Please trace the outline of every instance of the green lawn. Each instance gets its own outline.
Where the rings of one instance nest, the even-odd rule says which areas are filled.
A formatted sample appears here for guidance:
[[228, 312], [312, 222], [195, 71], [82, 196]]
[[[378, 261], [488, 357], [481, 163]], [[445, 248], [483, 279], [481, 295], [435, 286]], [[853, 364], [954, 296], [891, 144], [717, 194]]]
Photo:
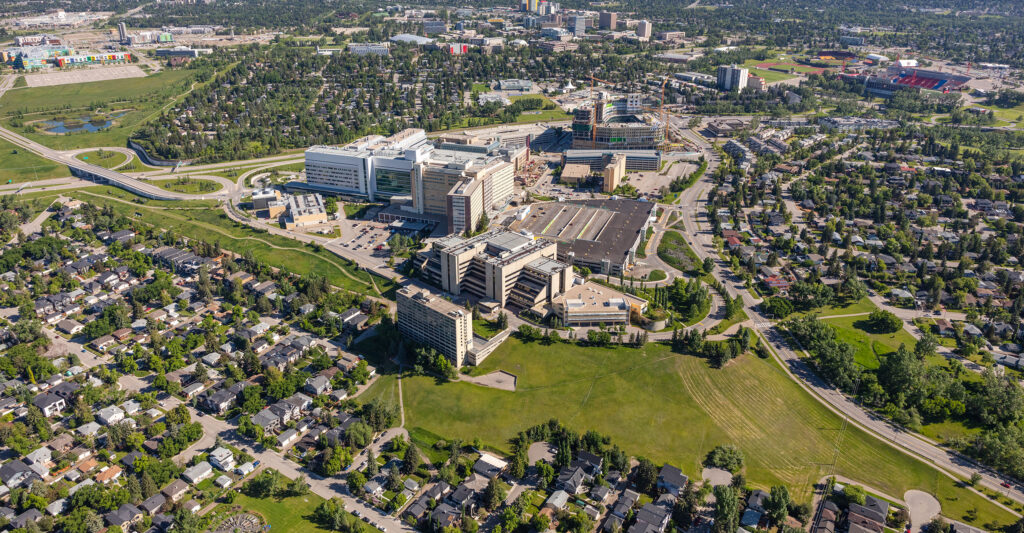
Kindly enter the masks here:
[[681, 271], [686, 272], [694, 270], [701, 263], [696, 255], [690, 248], [682, 234], [676, 231], [666, 231], [660, 241], [657, 250], [658, 256], [669, 265]]
[[867, 296], [857, 301], [845, 301], [804, 312], [795, 312], [792, 316], [800, 316], [809, 313], [815, 313], [822, 317], [829, 317], [839, 315], [846, 315], [863, 313], [866, 314], [879, 309]]
[[526, 111], [519, 115], [517, 119], [514, 123], [519, 124], [554, 121], [558, 121], [570, 119], [571, 115], [565, 112], [551, 100], [545, 96], [538, 94], [529, 94], [523, 95], [513, 96], [509, 99], [513, 102], [523, 99], [536, 98], [544, 99], [545, 105], [550, 104], [554, 106], [554, 109]]
[[346, 218], [352, 220], [362, 219], [374, 204], [357, 204], [345, 202], [342, 207]]
[[[9, 90], [0, 101], [0, 114], [4, 125], [46, 146], [61, 150], [99, 146], [124, 146], [130, 134], [137, 126], [153, 117], [156, 111], [189, 88], [193, 71], [165, 69], [156, 74], [141, 78], [132, 78], [46, 87], [38, 87]], [[67, 135], [55, 135], [36, 132], [32, 128], [11, 125], [14, 112], [24, 113], [23, 122], [52, 118], [58, 115], [74, 116], [74, 111], [109, 111], [131, 109], [124, 115], [114, 119], [114, 124], [109, 128], [93, 133], [79, 133]]]
[[851, 345], [856, 349], [855, 357], [857, 362], [867, 368], [872, 369], [878, 368], [880, 361], [879, 357], [896, 351], [901, 343], [906, 345], [908, 349], [913, 349], [916, 340], [905, 330], [901, 329], [894, 333], [875, 333], [867, 323], [867, 315], [860, 316], [828, 319], [824, 319], [837, 330], [837, 340]]
[[[607, 435], [628, 453], [678, 465], [690, 476], [699, 475], [701, 458], [717, 444], [735, 444], [747, 455], [746, 476], [750, 483], [761, 488], [785, 482], [799, 501], [809, 501], [813, 484], [826, 473], [841, 420], [793, 382], [774, 361], [744, 355], [722, 369], [711, 369], [703, 359], [671, 353], [665, 345], [649, 344], [643, 349], [617, 348], [586, 348], [565, 344], [546, 346], [510, 339], [481, 365], [482, 373], [502, 369], [518, 375], [518, 391], [508, 392], [460, 382], [441, 384], [431, 377], [411, 377], [402, 380], [407, 427], [418, 427], [432, 434], [469, 441], [479, 436], [484, 444], [507, 451], [509, 439], [524, 428], [556, 418], [580, 432], [592, 429]], [[855, 428], [848, 429], [835, 473], [868, 483], [890, 494], [900, 495], [914, 487], [938, 495], [946, 515], [959, 520], [972, 505], [980, 510], [976, 525], [996, 520], [1005, 525], [1014, 519], [979, 496], [962, 489], [935, 470]], [[363, 401], [376, 397], [394, 398], [398, 391], [393, 380], [378, 380]]]
[[488, 84], [480, 82], [474, 82], [471, 87], [471, 91], [479, 93], [484, 93], [492, 91]]
[[[172, 207], [180, 206], [184, 209], [152, 209], [153, 202], [127, 204], [107, 198], [111, 196], [135, 202], [139, 199], [129, 192], [104, 187], [75, 191], [71, 196], [98, 205], [109, 205], [117, 213], [161, 228], [170, 229], [188, 237], [219, 242], [223, 248], [239, 254], [251, 250], [256, 258], [271, 266], [285, 269], [295, 274], [304, 275], [315, 272], [323, 274], [332, 285], [360, 293], [378, 295], [377, 291], [372, 287], [369, 273], [354, 268], [344, 260], [325, 250], [316, 251], [313, 247], [288, 238], [258, 231], [228, 219], [226, 214], [217, 209], [203, 208], [187, 208], [189, 203], [199, 203], [204, 201], [165, 202]], [[386, 291], [380, 278], [376, 278], [377, 286]], [[213, 201], [205, 201], [206, 205], [217, 204]]]
[[127, 155], [120, 152], [105, 150], [96, 150], [88, 152], [84, 152], [74, 156], [78, 159], [89, 163], [106, 168], [112, 168], [122, 164], [128, 159]]
[[28, 182], [38, 180], [65, 177], [71, 176], [67, 166], [59, 164], [39, 156], [23, 148], [17, 146], [5, 140], [0, 140], [0, 184]]
[[[997, 106], [989, 106], [979, 105], [976, 107], [981, 107], [993, 111], [997, 119], [1010, 123], [1014, 123], [1021, 122], [1018, 117], [1024, 117], [1024, 104], [1020, 104], [1010, 108], [1005, 108]], [[1018, 124], [1018, 128], [1023, 125]]]
[[228, 513], [231, 506], [239, 506], [246, 511], [262, 516], [266, 524], [270, 527], [270, 531], [280, 531], [284, 532], [331, 531], [322, 528], [309, 520], [316, 508], [325, 499], [315, 494], [311, 493], [305, 496], [293, 497], [277, 500], [272, 498], [262, 499], [253, 498], [240, 493], [231, 505], [221, 505], [216, 508], [216, 512]]
[[219, 182], [197, 178], [185, 177], [187, 178], [176, 178], [156, 180], [151, 180], [151, 182], [163, 189], [185, 194], [206, 194], [216, 192], [223, 188], [223, 185]]
[[475, 335], [485, 339], [490, 339], [502, 331], [498, 326], [496, 322], [483, 319], [473, 320], [473, 331]]

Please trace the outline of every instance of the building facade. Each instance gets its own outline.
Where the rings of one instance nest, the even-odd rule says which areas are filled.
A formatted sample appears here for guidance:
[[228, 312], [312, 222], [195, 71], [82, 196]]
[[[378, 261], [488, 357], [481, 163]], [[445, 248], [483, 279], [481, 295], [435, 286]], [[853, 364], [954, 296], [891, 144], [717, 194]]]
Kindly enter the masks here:
[[749, 74], [749, 70], [735, 65], [719, 65], [717, 72], [717, 85], [719, 89], [727, 91], [741, 91], [747, 86]]
[[443, 354], [457, 367], [463, 366], [467, 353], [473, 347], [472, 316], [467, 310], [422, 288], [407, 286], [397, 290], [397, 326], [400, 331], [411, 339], [434, 349]]

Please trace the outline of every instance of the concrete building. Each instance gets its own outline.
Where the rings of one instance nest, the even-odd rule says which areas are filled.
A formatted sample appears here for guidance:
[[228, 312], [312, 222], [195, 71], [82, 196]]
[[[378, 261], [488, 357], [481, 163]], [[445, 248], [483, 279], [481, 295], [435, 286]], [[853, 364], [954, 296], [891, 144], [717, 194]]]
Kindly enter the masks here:
[[719, 65], [717, 72], [717, 87], [722, 90], [729, 91], [741, 91], [747, 86], [749, 74], [749, 70], [735, 65]]
[[587, 17], [578, 15], [572, 17], [570, 25], [571, 31], [574, 37], [581, 37], [586, 34], [587, 21]]
[[636, 33], [637, 37], [641, 39], [645, 39], [649, 40], [651, 38], [652, 34], [653, 27], [652, 23], [646, 20], [641, 20], [637, 26]]
[[763, 92], [767, 90], [766, 80], [762, 77], [751, 74], [748, 77], [748, 81], [747, 86], [752, 89], [759, 92]]
[[616, 29], [617, 25], [617, 13], [611, 12], [606, 12], [602, 11], [599, 15], [599, 29], [604, 30], [612, 30]]
[[379, 43], [348, 43], [348, 52], [358, 56], [374, 55], [383, 56], [389, 55], [390, 51], [390, 43], [386, 42]]
[[252, 197], [253, 208], [257, 210], [267, 209], [269, 204], [281, 200], [281, 193], [277, 190], [270, 187], [253, 190]]
[[608, 164], [603, 171], [603, 191], [610, 193], [614, 191], [620, 184], [625, 174], [626, 168], [626, 155], [620, 153], [613, 156]]
[[448, 31], [448, 27], [447, 23], [441, 20], [427, 20], [423, 22], [424, 34], [429, 35], [441, 33], [444, 33]]
[[589, 327], [603, 324], [607, 325], [628, 324], [631, 312], [642, 313], [646, 310], [647, 301], [632, 295], [625, 294], [590, 281], [574, 286], [564, 294], [557, 297], [552, 301], [552, 306], [564, 325], [570, 327]]
[[389, 137], [374, 135], [362, 138], [342, 147], [326, 146], [313, 146], [305, 152], [307, 183], [345, 194], [366, 197], [371, 201], [396, 196], [409, 196], [412, 191], [412, 171], [415, 164], [424, 161], [432, 148], [423, 129], [407, 129]]
[[572, 164], [584, 164], [589, 166], [592, 171], [601, 172], [609, 165], [614, 157], [618, 155], [625, 155], [625, 170], [659, 170], [661, 161], [661, 153], [656, 150], [607, 150], [571, 149], [564, 152], [562, 158], [563, 167]]
[[483, 300], [490, 300], [501, 306], [512, 305], [525, 309], [531, 308], [567, 290], [571, 282], [571, 267], [557, 260], [558, 247], [554, 242], [533, 239], [529, 236], [502, 230], [494, 230], [469, 238], [450, 236], [435, 242], [430, 250], [420, 253], [425, 261], [424, 271], [428, 279], [453, 295], [467, 294]]
[[434, 222], [441, 218], [446, 219], [450, 234], [474, 228], [485, 212], [502, 208], [513, 198], [515, 170], [520, 167], [526, 150], [505, 149], [497, 139], [483, 139], [468, 135], [443, 136], [434, 144], [428, 141], [423, 130], [409, 129], [388, 138], [374, 136], [361, 139], [343, 147], [315, 146], [306, 151], [307, 184], [318, 189], [371, 199], [404, 197], [409, 199], [392, 218], [407, 220], [429, 219]]
[[130, 42], [125, 22], [119, 22], [117, 26], [119, 39], [118, 42], [122, 44], [129, 44]]
[[301, 195], [292, 195], [287, 198], [287, 208], [286, 213], [283, 219], [283, 224], [286, 229], [310, 225], [321, 224], [327, 222], [327, 217], [326, 208], [321, 194], [303, 194]]
[[407, 286], [397, 291], [397, 325], [400, 331], [410, 339], [433, 348], [448, 357], [454, 366], [459, 367], [463, 366], [467, 353], [473, 347], [472, 316], [467, 310], [422, 288]]
[[610, 99], [606, 93], [599, 92], [595, 101], [584, 103], [575, 110], [572, 127], [573, 139], [573, 148], [603, 149], [608, 148], [625, 150], [654, 149], [663, 142], [664, 128], [660, 121], [652, 115], [643, 114], [643, 96], [638, 94], [632, 94], [624, 98]]

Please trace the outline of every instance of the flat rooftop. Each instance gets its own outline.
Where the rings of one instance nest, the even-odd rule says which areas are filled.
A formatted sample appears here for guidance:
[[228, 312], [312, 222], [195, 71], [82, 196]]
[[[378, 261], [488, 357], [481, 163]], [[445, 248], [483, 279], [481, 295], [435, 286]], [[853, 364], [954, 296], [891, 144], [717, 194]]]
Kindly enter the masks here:
[[565, 202], [552, 202], [532, 204], [530, 213], [524, 220], [514, 222], [511, 227], [514, 231], [526, 231], [558, 242], [560, 256], [572, 252], [577, 258], [591, 262], [598, 262], [607, 259], [614, 264], [620, 264], [626, 260], [632, 246], [636, 242], [656, 206], [652, 203], [621, 199], [593, 199]]
[[553, 301], [556, 305], [564, 304], [570, 314], [583, 314], [614, 311], [627, 311], [631, 305], [646, 306], [647, 301], [638, 297], [626, 294], [590, 281], [573, 286], [563, 294], [556, 297]]

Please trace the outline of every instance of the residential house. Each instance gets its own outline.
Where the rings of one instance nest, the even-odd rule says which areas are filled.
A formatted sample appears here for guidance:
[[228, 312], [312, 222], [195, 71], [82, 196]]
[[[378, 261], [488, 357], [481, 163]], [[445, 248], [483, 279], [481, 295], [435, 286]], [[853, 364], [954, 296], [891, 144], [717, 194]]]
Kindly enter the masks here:
[[167, 497], [160, 493], [157, 493], [143, 501], [140, 505], [140, 509], [149, 515], [152, 516], [161, 510], [167, 502]]
[[235, 459], [233, 453], [225, 447], [219, 447], [208, 454], [208, 460], [211, 465], [223, 471], [230, 471], [235, 465]]
[[659, 473], [657, 479], [657, 490], [671, 494], [678, 497], [685, 488], [688, 482], [688, 477], [682, 473], [680, 469], [670, 464], [664, 464]]
[[47, 392], [36, 396], [33, 400], [33, 405], [34, 405], [41, 410], [45, 417], [52, 417], [62, 412], [67, 406], [65, 399], [52, 393]]
[[178, 503], [189, 489], [188, 484], [181, 480], [173, 480], [160, 491], [171, 503]]
[[193, 466], [186, 469], [182, 474], [182, 479], [193, 485], [197, 484], [209, 477], [213, 475], [213, 469], [210, 463], [206, 461], [202, 461]]

